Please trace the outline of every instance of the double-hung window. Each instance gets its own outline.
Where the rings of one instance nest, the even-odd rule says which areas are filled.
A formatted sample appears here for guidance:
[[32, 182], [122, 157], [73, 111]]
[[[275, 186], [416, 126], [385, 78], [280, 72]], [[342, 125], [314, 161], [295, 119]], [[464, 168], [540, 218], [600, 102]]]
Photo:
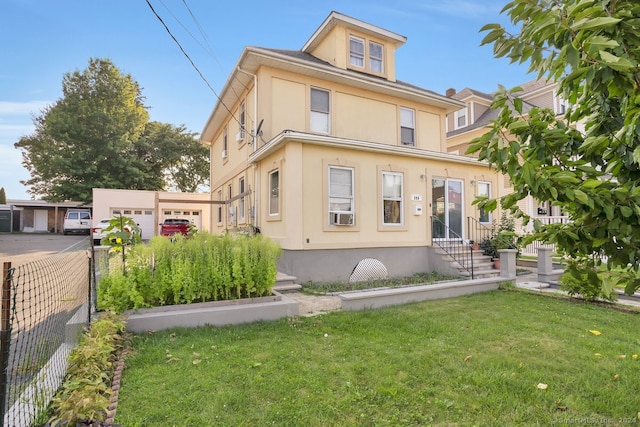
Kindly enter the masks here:
[[240, 106], [239, 117], [239, 122], [240, 128], [238, 141], [242, 141], [244, 140], [245, 132], [246, 119], [245, 108], [245, 102], [243, 101]]
[[269, 173], [269, 215], [278, 215], [280, 212], [280, 208], [279, 187], [280, 183], [279, 174], [279, 170], [275, 170]]
[[467, 118], [468, 113], [466, 107], [462, 109], [455, 112], [454, 116], [455, 120], [455, 129], [466, 127], [468, 123]]
[[329, 124], [330, 100], [329, 91], [315, 88], [311, 88], [310, 101], [311, 101], [310, 116], [310, 130], [314, 132], [319, 132], [327, 134], [329, 133]]
[[379, 73], [383, 73], [384, 68], [383, 65], [383, 45], [375, 42], [369, 41], [369, 62], [371, 71]]
[[329, 212], [354, 212], [354, 168], [337, 167], [331, 166], [329, 168]]
[[[491, 196], [491, 183], [487, 182], [479, 181], [477, 184], [477, 197], [480, 198], [489, 199]], [[484, 223], [491, 223], [491, 217], [490, 212], [486, 211], [485, 209], [481, 208], [479, 214], [479, 222]]]
[[382, 177], [383, 225], [401, 225], [403, 222], [403, 174], [396, 172], [383, 172]]
[[413, 109], [405, 108], [400, 108], [400, 129], [401, 143], [402, 145], [415, 146], [415, 112]]
[[228, 157], [228, 128], [226, 125], [223, 130], [223, 141], [222, 154], [222, 158], [225, 159]]
[[357, 37], [351, 36], [349, 40], [350, 42], [350, 65], [357, 67], [364, 68], [365, 48], [365, 41], [362, 39]]
[[[221, 202], [219, 205], [218, 203], [218, 208], [217, 217], [218, 223], [222, 223], [223, 219], [223, 205]], [[219, 190], [218, 193], [218, 201], [222, 202], [222, 190]]]
[[239, 194], [241, 195], [239, 200], [239, 219], [242, 221], [246, 220], [245, 219], [245, 196], [242, 195], [245, 191], [245, 179], [246, 178], [242, 177], [239, 180]]

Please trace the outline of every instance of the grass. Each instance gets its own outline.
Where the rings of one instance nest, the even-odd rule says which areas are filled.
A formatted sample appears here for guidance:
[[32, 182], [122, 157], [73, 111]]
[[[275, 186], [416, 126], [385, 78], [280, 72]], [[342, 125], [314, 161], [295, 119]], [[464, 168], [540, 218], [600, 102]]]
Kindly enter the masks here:
[[459, 277], [448, 276], [442, 275], [436, 272], [429, 272], [427, 273], [417, 273], [411, 276], [401, 277], [395, 277], [380, 279], [374, 279], [366, 281], [352, 282], [344, 282], [340, 281], [328, 282], [307, 282], [302, 284], [302, 292], [309, 294], [322, 294], [370, 289], [381, 288], [386, 287], [391, 288], [421, 284], [430, 284], [450, 280], [459, 280]]
[[469, 296], [359, 312], [337, 311], [322, 316], [217, 328], [178, 329], [136, 337], [123, 376], [116, 422], [129, 427], [152, 426], [253, 425], [322, 426], [507, 425], [580, 425], [587, 421], [610, 425], [624, 425], [637, 421], [640, 403], [637, 375], [640, 368], [640, 336], [640, 315], [515, 291], [496, 291]]

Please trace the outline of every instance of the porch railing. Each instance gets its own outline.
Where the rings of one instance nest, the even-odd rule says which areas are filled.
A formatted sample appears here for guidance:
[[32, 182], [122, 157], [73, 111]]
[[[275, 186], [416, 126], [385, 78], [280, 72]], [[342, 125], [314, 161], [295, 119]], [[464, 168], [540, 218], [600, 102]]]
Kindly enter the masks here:
[[467, 217], [467, 232], [470, 240], [478, 244], [493, 237], [495, 233], [495, 226], [492, 224], [487, 225], [480, 222], [474, 217]]
[[432, 230], [432, 235], [448, 236], [446, 238], [440, 239], [432, 237], [432, 244], [437, 247], [470, 274], [472, 279], [474, 279], [473, 252], [470, 244], [455, 232], [448, 227], [444, 222], [437, 217], [431, 216]]

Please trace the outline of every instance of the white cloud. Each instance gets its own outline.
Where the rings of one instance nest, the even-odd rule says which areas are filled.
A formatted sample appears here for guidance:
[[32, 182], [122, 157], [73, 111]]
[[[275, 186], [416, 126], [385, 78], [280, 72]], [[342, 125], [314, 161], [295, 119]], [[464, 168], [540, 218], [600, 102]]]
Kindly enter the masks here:
[[44, 108], [48, 105], [53, 103], [49, 101], [36, 100], [31, 101], [20, 102], [4, 101], [0, 101], [0, 116], [5, 116], [26, 115], [37, 114]]

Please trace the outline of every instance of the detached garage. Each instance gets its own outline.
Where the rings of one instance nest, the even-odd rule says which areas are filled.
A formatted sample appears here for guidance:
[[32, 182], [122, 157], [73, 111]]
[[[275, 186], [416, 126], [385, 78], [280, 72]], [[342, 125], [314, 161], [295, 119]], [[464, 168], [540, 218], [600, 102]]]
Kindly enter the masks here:
[[208, 231], [210, 222], [210, 194], [176, 193], [137, 190], [104, 189], [93, 188], [93, 213], [95, 221], [120, 215], [132, 217], [142, 229], [142, 238], [146, 240], [159, 233], [159, 224], [167, 218], [186, 218], [193, 222], [199, 230]]

